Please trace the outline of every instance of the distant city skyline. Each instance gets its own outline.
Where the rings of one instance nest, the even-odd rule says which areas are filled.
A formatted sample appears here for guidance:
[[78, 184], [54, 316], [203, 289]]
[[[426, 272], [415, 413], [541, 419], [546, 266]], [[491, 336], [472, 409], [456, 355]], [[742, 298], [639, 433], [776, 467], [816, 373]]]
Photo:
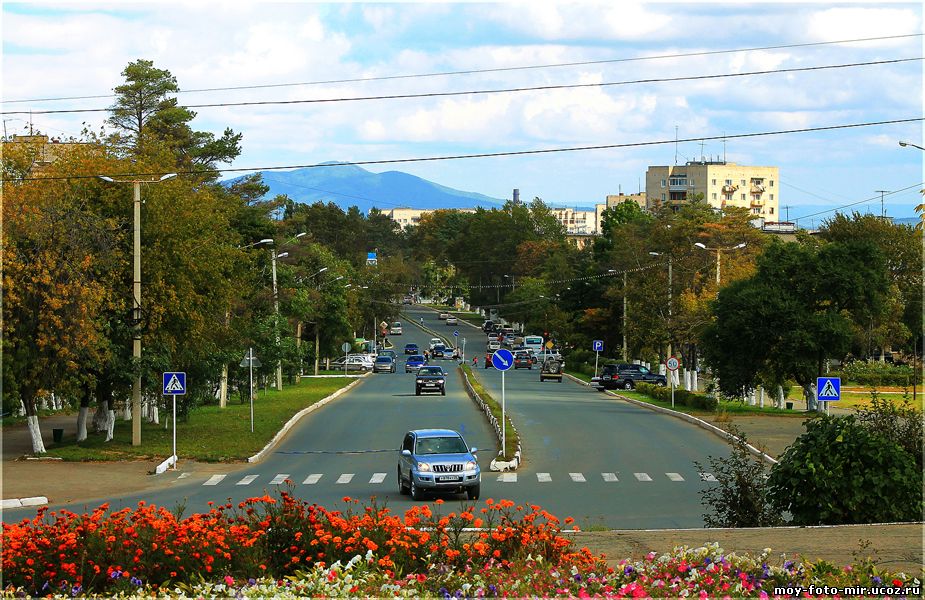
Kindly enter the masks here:
[[[219, 133], [227, 126], [243, 134], [243, 153], [230, 167], [245, 168], [466, 155], [625, 144], [630, 147], [575, 152], [363, 166], [372, 172], [403, 171], [455, 189], [505, 199], [518, 187], [525, 202], [539, 196], [552, 206], [590, 206], [613, 194], [644, 189], [646, 167], [709, 157], [780, 168], [780, 206], [789, 206], [790, 220], [855, 202], [859, 212], [880, 213], [880, 190], [906, 190], [885, 195], [886, 215], [910, 218], [921, 199], [923, 151], [898, 145], [899, 140], [922, 145], [922, 121], [785, 135], [721, 139], [734, 135], [922, 118], [922, 62], [923, 44], [921, 3], [604, 3], [255, 3], [226, 5], [140, 2], [100, 4], [74, 1], [3, 3], [3, 111], [32, 111], [31, 126], [52, 136], [78, 137], [84, 126], [99, 131], [105, 112], [45, 113], [41, 111], [107, 108], [126, 64], [142, 57], [177, 76], [180, 104], [224, 104], [198, 108], [193, 127]], [[394, 99], [232, 106], [226, 104], [451, 93], [539, 87], [548, 89]], [[24, 133], [29, 126], [29, 114], [4, 114], [5, 132]], [[847, 67], [842, 65], [901, 60], [908, 62]], [[675, 138], [695, 140], [674, 145]]]

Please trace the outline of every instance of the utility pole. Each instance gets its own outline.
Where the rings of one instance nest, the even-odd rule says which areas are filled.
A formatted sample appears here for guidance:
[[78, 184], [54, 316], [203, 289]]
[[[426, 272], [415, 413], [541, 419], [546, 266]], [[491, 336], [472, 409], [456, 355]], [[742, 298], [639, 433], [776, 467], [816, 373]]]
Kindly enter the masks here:
[[875, 190], [876, 193], [880, 193], [881, 195], [881, 218], [885, 217], [884, 198], [884, 194], [887, 193], [891, 193], [887, 190]]
[[[278, 257], [275, 248], [271, 248], [272, 266], [272, 280], [275, 318], [274, 322], [275, 340], [277, 351], [278, 353], [280, 349], [279, 311], [277, 281], [277, 277], [276, 262]], [[276, 368], [276, 387], [277, 391], [282, 391], [282, 377], [281, 358], [278, 358]], [[285, 252], [279, 256], [285, 255]]]
[[624, 270], [623, 277], [623, 316], [622, 339], [622, 356], [624, 361], [628, 360], [627, 335], [627, 272]]

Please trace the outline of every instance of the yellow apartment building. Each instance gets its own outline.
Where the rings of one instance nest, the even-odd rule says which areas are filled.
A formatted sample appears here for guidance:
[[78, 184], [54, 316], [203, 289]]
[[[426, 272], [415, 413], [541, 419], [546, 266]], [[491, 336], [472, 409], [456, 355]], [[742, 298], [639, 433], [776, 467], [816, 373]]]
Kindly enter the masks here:
[[702, 194], [705, 201], [714, 208], [741, 207], [748, 209], [756, 218], [760, 217], [769, 222], [780, 221], [779, 202], [780, 181], [778, 167], [739, 165], [735, 163], [703, 161], [691, 161], [683, 165], [667, 166], [650, 166], [646, 173], [646, 190], [647, 208], [652, 211], [664, 205], [673, 206], [688, 203], [695, 194]]

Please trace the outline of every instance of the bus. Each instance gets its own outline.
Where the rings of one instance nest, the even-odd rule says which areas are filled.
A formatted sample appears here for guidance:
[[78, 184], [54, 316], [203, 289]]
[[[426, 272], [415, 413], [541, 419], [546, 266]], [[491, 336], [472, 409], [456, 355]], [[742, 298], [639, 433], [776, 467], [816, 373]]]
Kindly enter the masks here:
[[528, 335], [529, 336], [524, 336], [523, 341], [524, 346], [528, 349], [532, 349], [535, 355], [539, 355], [543, 351], [544, 345], [544, 340], [542, 336]]

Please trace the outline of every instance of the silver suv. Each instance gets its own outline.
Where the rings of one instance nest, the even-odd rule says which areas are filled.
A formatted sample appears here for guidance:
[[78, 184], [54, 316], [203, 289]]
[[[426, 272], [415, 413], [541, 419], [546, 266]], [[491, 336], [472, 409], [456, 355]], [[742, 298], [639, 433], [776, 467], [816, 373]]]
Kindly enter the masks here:
[[424, 429], [410, 431], [405, 434], [400, 451], [397, 471], [400, 494], [410, 494], [414, 500], [420, 500], [424, 492], [466, 493], [469, 500], [477, 500], [480, 494], [480, 470], [475, 455], [477, 448], [468, 448], [462, 436], [456, 431], [444, 429]]

